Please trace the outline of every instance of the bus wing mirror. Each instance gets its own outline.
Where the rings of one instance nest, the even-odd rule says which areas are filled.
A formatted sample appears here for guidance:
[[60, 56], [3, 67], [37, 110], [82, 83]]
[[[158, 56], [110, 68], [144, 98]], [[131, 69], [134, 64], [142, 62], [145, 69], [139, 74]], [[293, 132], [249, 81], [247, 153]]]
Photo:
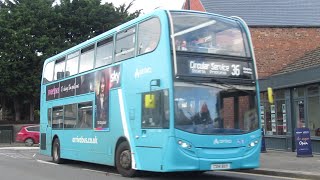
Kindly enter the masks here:
[[154, 86], [160, 87], [160, 79], [152, 79], [150, 82], [150, 92], [153, 85]]
[[268, 92], [267, 90], [268, 96], [268, 100], [270, 104], [273, 104], [274, 102], [273, 93], [273, 89], [270, 87], [268, 87]]
[[155, 95], [153, 94], [145, 94], [144, 97], [144, 107], [147, 109], [154, 109], [155, 107], [155, 103], [156, 105], [155, 100]]

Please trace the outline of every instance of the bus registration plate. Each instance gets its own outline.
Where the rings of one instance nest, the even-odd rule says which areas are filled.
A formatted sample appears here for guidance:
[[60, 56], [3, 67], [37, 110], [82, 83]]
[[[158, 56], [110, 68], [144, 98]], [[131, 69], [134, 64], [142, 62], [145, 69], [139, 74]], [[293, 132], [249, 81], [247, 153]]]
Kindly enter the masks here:
[[223, 164], [212, 164], [211, 166], [211, 170], [217, 170], [230, 169], [230, 163], [225, 163]]

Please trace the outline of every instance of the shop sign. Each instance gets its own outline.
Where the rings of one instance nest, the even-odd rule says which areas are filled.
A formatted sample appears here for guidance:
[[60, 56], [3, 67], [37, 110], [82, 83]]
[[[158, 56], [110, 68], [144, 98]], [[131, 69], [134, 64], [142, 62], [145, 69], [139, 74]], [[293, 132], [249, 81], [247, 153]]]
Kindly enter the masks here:
[[296, 147], [297, 157], [313, 157], [312, 153], [312, 149], [310, 136], [310, 132], [309, 128], [296, 128], [295, 133], [295, 137]]

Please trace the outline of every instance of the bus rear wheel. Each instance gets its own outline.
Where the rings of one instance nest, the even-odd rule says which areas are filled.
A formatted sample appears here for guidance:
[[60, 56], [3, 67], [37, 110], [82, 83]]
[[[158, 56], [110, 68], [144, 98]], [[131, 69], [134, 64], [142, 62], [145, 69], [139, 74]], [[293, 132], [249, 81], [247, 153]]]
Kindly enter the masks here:
[[52, 158], [53, 162], [58, 163], [56, 164], [61, 164], [63, 163], [63, 159], [61, 159], [60, 154], [60, 142], [58, 138], [55, 138], [53, 143], [52, 150]]
[[122, 176], [127, 177], [134, 177], [136, 174], [136, 170], [132, 169], [132, 163], [131, 152], [129, 144], [126, 142], [121, 142], [117, 148], [116, 153], [116, 160], [115, 158], [116, 167], [118, 171]]

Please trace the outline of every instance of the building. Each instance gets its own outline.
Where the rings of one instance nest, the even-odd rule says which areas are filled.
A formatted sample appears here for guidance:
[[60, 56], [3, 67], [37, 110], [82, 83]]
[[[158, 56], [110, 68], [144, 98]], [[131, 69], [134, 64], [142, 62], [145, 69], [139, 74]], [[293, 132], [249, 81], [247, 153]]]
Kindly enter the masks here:
[[[320, 89], [319, 91], [320, 80], [320, 1], [316, 0], [301, 1], [301, 0], [282, 1], [270, 0], [243, 0], [239, 1], [233, 0], [187, 0], [182, 8], [189, 9], [221, 14], [227, 16], [238, 16], [244, 19], [250, 28], [256, 57], [261, 94], [261, 113], [262, 125], [265, 131], [266, 143], [267, 148], [290, 151], [295, 151], [294, 130], [298, 127], [309, 127], [311, 135], [313, 152], [320, 153]], [[275, 104], [268, 104], [266, 96], [267, 87], [273, 87], [275, 96]]]

